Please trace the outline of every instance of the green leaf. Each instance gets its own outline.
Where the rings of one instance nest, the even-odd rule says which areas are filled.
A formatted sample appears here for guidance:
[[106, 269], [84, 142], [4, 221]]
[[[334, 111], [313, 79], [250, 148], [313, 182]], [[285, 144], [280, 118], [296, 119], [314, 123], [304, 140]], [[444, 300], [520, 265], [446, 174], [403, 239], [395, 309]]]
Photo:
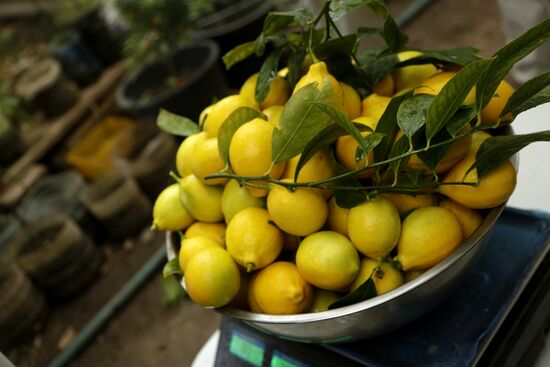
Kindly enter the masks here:
[[[507, 103], [501, 112], [500, 116], [505, 116], [508, 112], [513, 111], [527, 101], [532, 97], [536, 95], [550, 85], [550, 72], [546, 72], [528, 81], [516, 90], [509, 99]], [[521, 112], [525, 110], [519, 111]]]
[[401, 32], [395, 21], [391, 16], [392, 15], [387, 14], [384, 23], [382, 35], [385, 41], [388, 46], [390, 52], [394, 53], [401, 50], [408, 42], [408, 36]]
[[[330, 145], [340, 136], [348, 135], [348, 131], [340, 125], [335, 123], [332, 123], [321, 130], [312, 138], [308, 141], [301, 154], [295, 172], [295, 181], [300, 171], [307, 162], [320, 150]], [[355, 126], [361, 131], [370, 131], [371, 129], [366, 125], [355, 123]]]
[[228, 70], [234, 65], [239, 62], [251, 56], [254, 52], [254, 42], [247, 42], [237, 46], [226, 53], [222, 58], [226, 68]]
[[[394, 158], [406, 153], [410, 149], [409, 139], [406, 135], [402, 135], [393, 145], [389, 154], [389, 158]], [[396, 180], [399, 174], [405, 166], [410, 158], [410, 156], [392, 162], [389, 164], [387, 172], [393, 174], [392, 181]]]
[[307, 142], [326, 126], [330, 124], [331, 118], [322, 111], [314, 106], [312, 103], [318, 103], [333, 104], [333, 93], [332, 86], [326, 78], [321, 90], [317, 89], [316, 82], [301, 88], [292, 95], [285, 106], [280, 117], [279, 123], [279, 127], [274, 129], [272, 143], [272, 162], [277, 163], [285, 161], [301, 153]]
[[482, 74], [487, 68], [491, 62], [491, 59], [483, 59], [470, 64], [466, 66], [447, 82], [438, 95], [434, 99], [426, 115], [426, 136], [428, 143], [447, 123], [460, 107], [468, 94], [480, 78]]
[[183, 273], [181, 269], [179, 264], [178, 255], [171, 260], [166, 263], [163, 269], [163, 278], [167, 278], [171, 276], [172, 275], [183, 275]]
[[365, 282], [354, 291], [350, 293], [331, 304], [328, 308], [329, 310], [350, 305], [366, 300], [373, 298], [377, 296], [375, 285], [371, 276]]
[[[335, 185], [343, 186], [358, 187], [358, 190], [335, 190], [335, 198], [337, 205], [343, 208], [351, 208], [356, 206], [362, 203], [366, 200], [366, 195], [363, 189], [361, 184], [355, 176], [351, 175], [341, 178], [335, 181]], [[344, 174], [344, 173], [348, 172], [347, 170], [338, 164], [336, 164], [336, 170], [335, 168], [336, 175]]]
[[412, 48], [414, 50], [422, 52], [422, 55], [400, 62], [399, 67], [410, 65], [423, 64], [454, 64], [464, 66], [480, 59], [476, 56], [479, 51], [478, 49], [471, 47], [457, 47], [459, 48], [439, 49], [434, 49]]
[[263, 33], [260, 33], [256, 39], [253, 43], [253, 50], [254, 54], [258, 57], [260, 57], [263, 55], [267, 41]]
[[161, 109], [157, 117], [157, 126], [164, 131], [174, 135], [186, 137], [199, 132], [200, 130], [198, 124], [187, 118], [170, 112], [166, 110]]
[[293, 25], [306, 26], [308, 21], [312, 19], [311, 13], [304, 9], [296, 9], [298, 10], [284, 11], [275, 11], [269, 12], [267, 16], [264, 21], [263, 30], [264, 35], [270, 35], [275, 33], [281, 30], [284, 30]]
[[365, 71], [368, 81], [373, 85], [382, 80], [385, 76], [389, 74], [399, 65], [400, 61], [394, 53], [389, 55], [383, 56], [373, 61], [366, 64]]
[[271, 86], [272, 81], [277, 74], [279, 61], [284, 48], [278, 48], [269, 54], [269, 55], [265, 60], [260, 69], [255, 91], [255, 98], [257, 103], [263, 103], [268, 94]]
[[348, 55], [352, 53], [355, 46], [357, 40], [357, 36], [355, 34], [351, 34], [343, 37], [343, 38], [338, 37], [338, 38], [331, 39], [318, 45], [314, 50], [315, 55], [320, 59], [325, 59], [337, 55]]
[[[385, 135], [380, 133], [372, 133], [362, 138], [362, 143], [357, 147], [355, 155], [355, 161], [358, 162], [362, 161], [368, 155], [368, 151], [373, 150], [381, 142]], [[367, 163], [372, 163], [371, 161]]]
[[390, 102], [385, 111], [379, 120], [376, 127], [375, 132], [384, 134], [385, 136], [381, 143], [374, 149], [374, 156], [375, 162], [380, 162], [385, 160], [388, 156], [393, 146], [395, 137], [399, 129], [396, 116], [399, 106], [405, 99], [409, 98], [412, 92], [409, 92], [402, 95], [394, 97]]
[[378, 34], [381, 34], [382, 30], [382, 29], [378, 28], [368, 27], [359, 27], [356, 32], [356, 41], [353, 50], [354, 55], [356, 53], [359, 46], [360, 42], [363, 38]]
[[373, 10], [376, 14], [383, 18], [387, 16], [388, 12], [387, 8], [383, 0], [332, 0], [330, 6], [330, 10], [329, 14], [334, 21], [336, 22], [349, 12], [360, 7], [367, 6]]
[[302, 69], [302, 65], [306, 55], [306, 51], [303, 49], [299, 49], [299, 50], [292, 52], [289, 57], [287, 65], [289, 70], [286, 78], [289, 83], [289, 88], [291, 92], [293, 90], [301, 75]]
[[[436, 167], [444, 158], [451, 148], [454, 142], [450, 142], [436, 147], [431, 147], [426, 151], [418, 153], [419, 158], [423, 161], [431, 172], [435, 171]], [[451, 137], [449, 133], [444, 129], [439, 132], [433, 139], [433, 143], [436, 144], [450, 139]]]
[[462, 129], [465, 126], [476, 117], [477, 113], [475, 107], [471, 106], [466, 107], [462, 106], [453, 116], [446, 125], [446, 129], [449, 134], [454, 138]]
[[267, 120], [266, 116], [262, 113], [254, 108], [244, 106], [236, 109], [225, 119], [220, 128], [218, 134], [218, 148], [220, 156], [226, 167], [229, 163], [229, 148], [231, 140], [236, 130], [245, 123], [250, 121], [255, 118], [260, 118]]
[[524, 102], [519, 106], [515, 108], [512, 112], [515, 117], [520, 113], [547, 102], [550, 102], [550, 86], [548, 86]]
[[470, 170], [476, 167], [478, 179], [483, 178], [493, 170], [509, 159], [520, 150], [531, 143], [539, 141], [550, 141], [550, 131], [544, 131], [535, 133], [522, 135], [512, 135], [498, 136], [487, 139], [482, 143], [476, 155], [476, 161]]
[[397, 112], [397, 124], [407, 137], [412, 137], [425, 123], [426, 114], [435, 96], [419, 94], [421, 95], [415, 95], [404, 100], [400, 105]]
[[487, 104], [494, 94], [499, 84], [505, 77], [513, 66], [516, 63], [522, 59], [544, 43], [550, 36], [550, 19], [546, 19], [500, 49], [495, 54], [494, 59], [478, 84], [476, 92], [476, 104], [479, 110]]
[[163, 306], [171, 306], [176, 304], [182, 301], [186, 298], [187, 294], [181, 285], [175, 277], [165, 277], [162, 281], [164, 292]]

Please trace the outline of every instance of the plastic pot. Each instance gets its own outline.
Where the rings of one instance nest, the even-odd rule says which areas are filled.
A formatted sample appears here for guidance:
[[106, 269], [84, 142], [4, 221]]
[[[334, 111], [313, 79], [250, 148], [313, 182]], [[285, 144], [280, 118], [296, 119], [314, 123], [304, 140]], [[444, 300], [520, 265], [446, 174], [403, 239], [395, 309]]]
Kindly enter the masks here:
[[222, 69], [218, 62], [220, 55], [219, 47], [214, 42], [205, 40], [198, 44], [179, 49], [172, 57], [176, 69], [181, 70], [185, 80], [182, 84], [170, 88], [158, 93], [152, 93], [151, 97], [146, 99], [142, 97], [147, 91], [158, 90], [171, 74], [167, 63], [158, 61], [146, 65], [135, 73], [127, 76], [121, 83], [116, 93], [116, 100], [119, 107], [128, 112], [137, 118], [155, 118], [160, 108], [197, 120], [201, 111], [206, 107], [211, 104], [214, 98], [223, 98], [228, 92]]

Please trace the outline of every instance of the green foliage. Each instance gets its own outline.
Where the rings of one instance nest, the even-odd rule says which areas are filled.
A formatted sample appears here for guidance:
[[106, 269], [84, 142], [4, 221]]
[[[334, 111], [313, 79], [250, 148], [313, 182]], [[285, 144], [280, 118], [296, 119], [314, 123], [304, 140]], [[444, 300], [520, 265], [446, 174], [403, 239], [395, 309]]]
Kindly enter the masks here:
[[189, 119], [185, 117], [174, 114], [166, 110], [161, 109], [157, 118], [157, 126], [161, 129], [171, 134], [185, 137], [193, 134], [198, 132], [199, 130], [198, 124]]

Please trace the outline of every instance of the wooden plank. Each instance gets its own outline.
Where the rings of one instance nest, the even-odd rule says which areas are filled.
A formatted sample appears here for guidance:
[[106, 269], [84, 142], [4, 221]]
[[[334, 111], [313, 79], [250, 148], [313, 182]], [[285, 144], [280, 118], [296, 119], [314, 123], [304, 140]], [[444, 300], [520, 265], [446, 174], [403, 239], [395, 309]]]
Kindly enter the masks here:
[[121, 61], [108, 69], [102, 74], [98, 81], [81, 92], [78, 102], [68, 111], [63, 115], [49, 123], [49, 128], [45, 131], [42, 139], [38, 141], [21, 157], [5, 171], [0, 182], [0, 186], [6, 185], [31, 164], [39, 160], [50, 150], [54, 147], [70, 132], [73, 127], [90, 113], [105, 94], [112, 92], [112, 89], [115, 84], [122, 76], [125, 70], [125, 62]]
[[15, 207], [21, 200], [29, 188], [41, 177], [47, 173], [47, 167], [40, 164], [31, 164], [14, 179], [0, 191], [0, 207], [9, 209]]

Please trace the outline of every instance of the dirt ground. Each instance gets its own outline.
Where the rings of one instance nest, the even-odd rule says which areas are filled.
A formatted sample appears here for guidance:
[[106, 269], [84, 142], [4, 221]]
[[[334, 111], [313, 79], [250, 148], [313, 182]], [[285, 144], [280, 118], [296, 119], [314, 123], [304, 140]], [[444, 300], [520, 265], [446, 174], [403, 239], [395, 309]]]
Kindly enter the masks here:
[[[100, 333], [88, 347], [72, 362], [72, 366], [92, 367], [125, 366], [190, 366], [196, 353], [218, 326], [220, 319], [218, 314], [205, 310], [186, 301], [172, 307], [163, 306], [164, 293], [160, 268], [157, 273]], [[112, 297], [155, 251], [162, 243], [162, 236], [144, 232], [143, 236], [132, 244], [128, 244], [111, 253], [109, 264], [92, 287], [70, 302], [54, 306], [45, 331], [28, 345], [6, 354], [17, 366], [44, 366], [60, 351], [59, 344], [62, 339], [71, 339], [71, 335], [78, 331], [106, 301]], [[500, 23], [500, 16], [495, 0], [466, 0], [462, 1], [436, 0], [404, 29], [410, 37], [410, 45], [433, 48], [472, 45], [482, 50], [481, 55], [489, 55], [505, 43]], [[394, 0], [389, 6], [396, 12], [413, 1]]]

